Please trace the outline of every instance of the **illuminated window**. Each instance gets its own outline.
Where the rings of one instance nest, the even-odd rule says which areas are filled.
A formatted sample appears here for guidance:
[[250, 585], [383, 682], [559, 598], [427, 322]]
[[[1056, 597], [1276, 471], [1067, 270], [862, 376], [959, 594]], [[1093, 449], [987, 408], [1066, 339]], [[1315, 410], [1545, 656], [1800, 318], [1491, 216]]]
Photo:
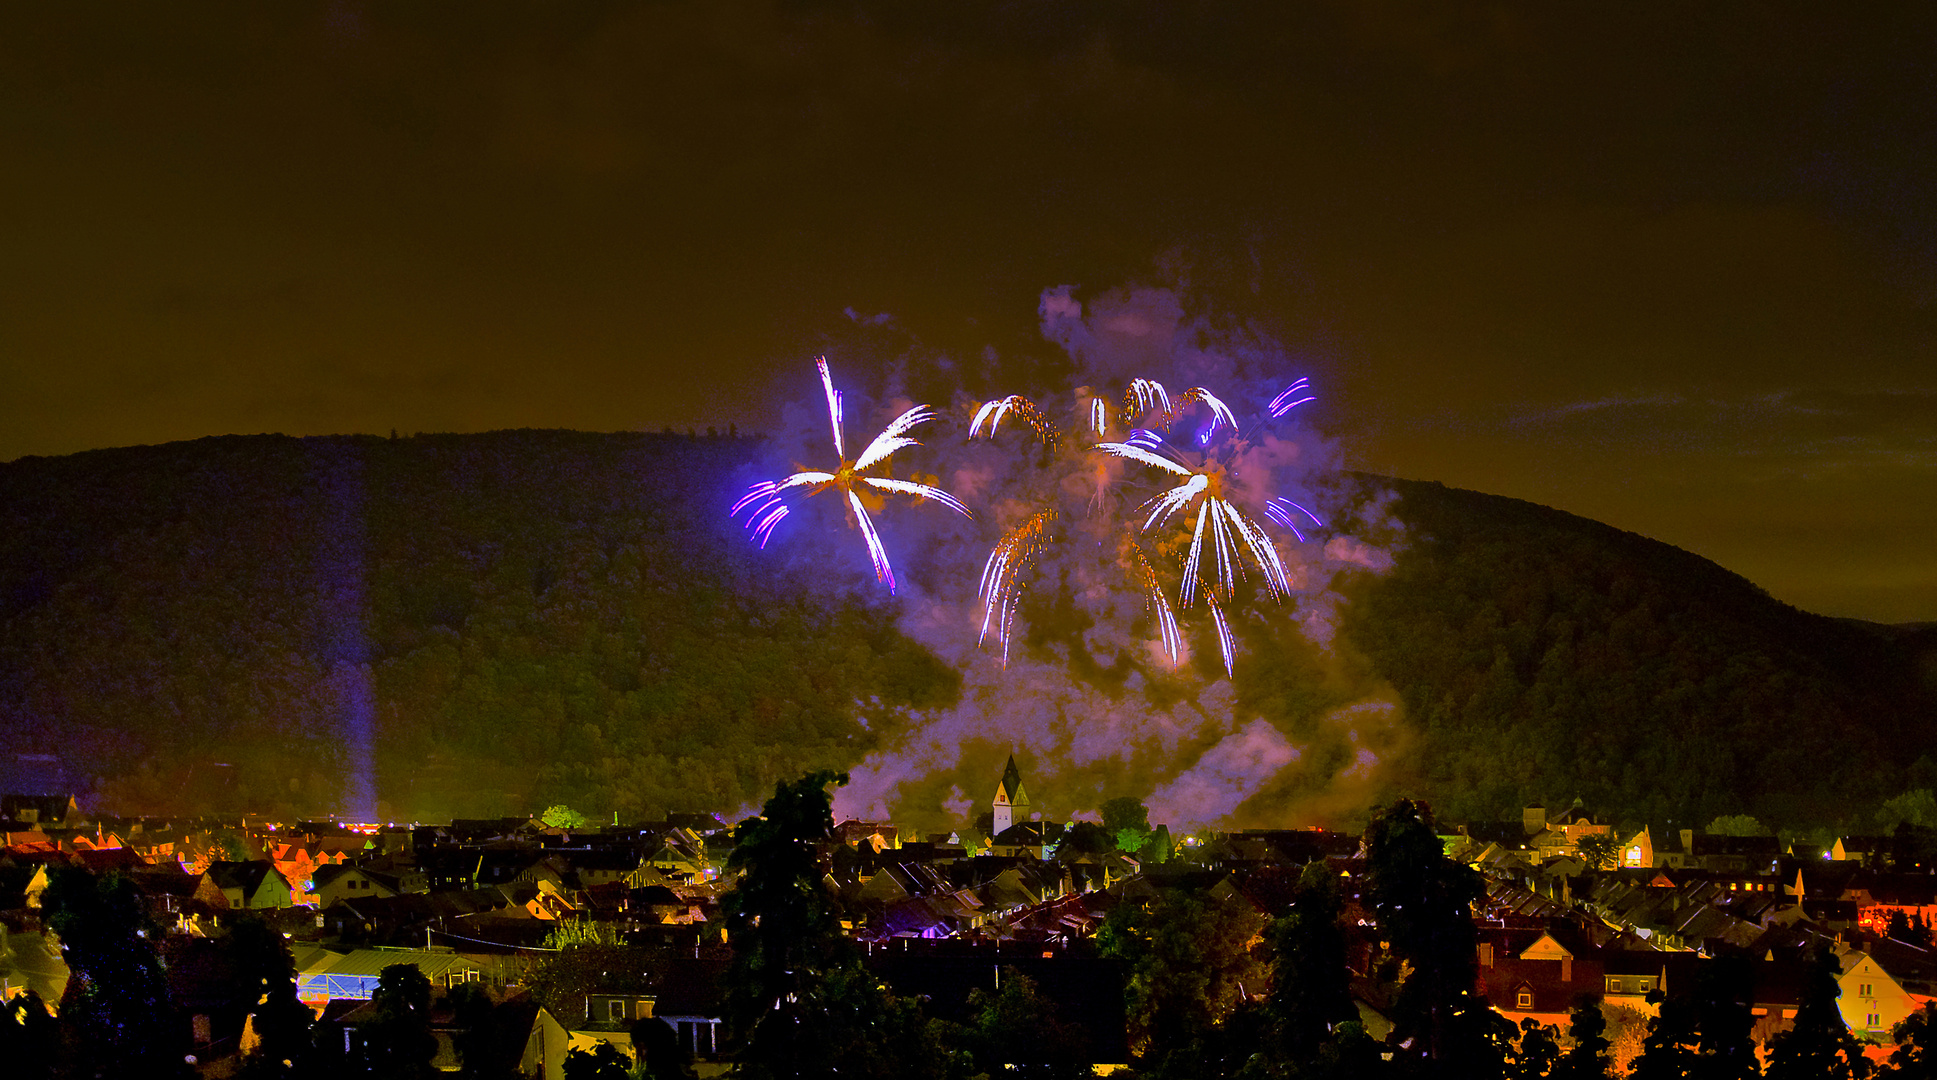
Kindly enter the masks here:
[[1858, 996], [1863, 996], [1865, 997], [1872, 996], [1872, 984], [1859, 984], [1858, 991]]
[[1530, 989], [1521, 989], [1517, 995], [1517, 1008], [1524, 1011], [1532, 1009], [1534, 1004], [1533, 995]]

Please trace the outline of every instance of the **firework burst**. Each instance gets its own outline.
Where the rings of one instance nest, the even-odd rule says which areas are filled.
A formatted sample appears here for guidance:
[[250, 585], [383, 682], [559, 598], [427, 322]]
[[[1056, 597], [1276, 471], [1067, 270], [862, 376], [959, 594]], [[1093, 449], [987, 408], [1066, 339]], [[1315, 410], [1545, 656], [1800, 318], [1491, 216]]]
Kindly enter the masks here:
[[917, 404], [892, 421], [852, 460], [846, 456], [842, 414], [842, 394], [835, 389], [825, 358], [816, 361], [827, 404], [832, 439], [839, 465], [832, 471], [802, 469], [781, 480], [756, 482], [730, 509], [730, 516], [747, 515], [745, 525], [754, 541], [763, 549], [778, 525], [791, 513], [788, 492], [798, 491], [803, 499], [831, 490], [841, 493], [850, 519], [861, 532], [879, 582], [885, 584], [891, 593], [897, 588], [892, 568], [863, 496], [876, 499], [886, 495], [907, 495], [919, 501], [933, 500], [968, 518], [969, 509], [947, 492], [933, 485], [869, 474], [871, 470], [884, 466], [896, 450], [921, 444], [907, 433], [935, 416], [930, 407]]
[[[1263, 527], [1233, 500], [1235, 482], [1231, 472], [1236, 449], [1246, 444], [1233, 411], [1205, 387], [1193, 387], [1174, 397], [1174, 405], [1162, 398], [1162, 388], [1137, 400], [1137, 406], [1154, 405], [1163, 429], [1171, 428], [1191, 404], [1201, 405], [1211, 418], [1188, 451], [1173, 447], [1163, 431], [1139, 428], [1123, 441], [1097, 443], [1096, 452], [1156, 469], [1171, 479], [1172, 486], [1143, 503], [1138, 512], [1145, 516], [1137, 532], [1148, 535], [1181, 518], [1192, 521], [1179, 587], [1179, 607], [1189, 610], [1201, 596], [1210, 610], [1228, 675], [1234, 671], [1234, 642], [1226, 607], [1234, 599], [1238, 584], [1254, 568], [1268, 597], [1279, 601], [1291, 592], [1290, 580], [1277, 547]], [[1287, 498], [1273, 498], [1264, 503], [1263, 514], [1304, 541], [1294, 511], [1318, 526], [1323, 524], [1311, 510]], [[1266, 411], [1275, 419], [1309, 400], [1308, 382], [1301, 379], [1275, 397]], [[1229, 432], [1229, 438], [1219, 439], [1220, 430]]]

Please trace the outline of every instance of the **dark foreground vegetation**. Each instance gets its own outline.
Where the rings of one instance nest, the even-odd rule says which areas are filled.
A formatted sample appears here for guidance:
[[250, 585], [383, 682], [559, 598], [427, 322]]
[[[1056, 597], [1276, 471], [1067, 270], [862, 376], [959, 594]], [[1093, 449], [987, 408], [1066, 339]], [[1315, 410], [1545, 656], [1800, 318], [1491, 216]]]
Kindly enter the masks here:
[[[959, 676], [897, 630], [893, 611], [858, 574], [753, 550], [723, 512], [760, 443], [731, 437], [521, 431], [398, 439], [230, 437], [0, 464], [0, 726], [10, 747], [87, 762], [100, 801], [121, 813], [249, 811], [292, 817], [339, 808], [369, 761], [382, 817], [430, 819], [517, 813], [559, 802], [635, 817], [747, 804], [796, 768], [848, 768], [893, 730], [907, 710], [954, 700]], [[1360, 529], [1399, 551], [1390, 574], [1351, 581], [1339, 649], [1396, 690], [1418, 735], [1393, 778], [1457, 819], [1490, 819], [1580, 796], [1620, 819], [1686, 826], [1742, 811], [1778, 827], [1837, 826], [1843, 813], [1937, 781], [1931, 755], [1937, 633], [1829, 620], [1785, 607], [1738, 577], [1684, 552], [1544, 507], [1426, 484], [1362, 478], [1356, 497], [1390, 487], [1399, 532]], [[1297, 735], [1297, 693], [1239, 670], [1242, 706]], [[1293, 632], [1286, 621], [1246, 629], [1252, 656]]]

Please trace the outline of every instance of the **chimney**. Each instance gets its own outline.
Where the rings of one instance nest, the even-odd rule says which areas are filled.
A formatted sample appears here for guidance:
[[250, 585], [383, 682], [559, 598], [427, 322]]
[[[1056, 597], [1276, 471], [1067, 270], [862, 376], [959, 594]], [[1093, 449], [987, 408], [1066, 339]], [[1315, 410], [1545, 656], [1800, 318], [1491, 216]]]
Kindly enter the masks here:
[[1492, 942], [1481, 942], [1478, 947], [1480, 965], [1484, 967], [1492, 967], [1494, 963], [1493, 946]]
[[1572, 982], [1572, 962], [1573, 958], [1571, 954], [1563, 954], [1561, 958], [1561, 980], [1564, 982]]
[[1681, 829], [1679, 833], [1684, 853], [1692, 854], [1693, 841], [1695, 834], [1695, 830], [1691, 829]]

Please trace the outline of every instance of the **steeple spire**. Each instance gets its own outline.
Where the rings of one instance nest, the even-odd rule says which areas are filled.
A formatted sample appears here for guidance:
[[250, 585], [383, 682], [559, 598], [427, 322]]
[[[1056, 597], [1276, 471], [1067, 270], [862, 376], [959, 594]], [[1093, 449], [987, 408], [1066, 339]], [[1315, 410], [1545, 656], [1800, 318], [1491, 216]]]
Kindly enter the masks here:
[[1024, 788], [1019, 770], [1011, 753], [992, 803], [993, 832], [999, 835], [1019, 821], [1028, 820], [1029, 799]]

